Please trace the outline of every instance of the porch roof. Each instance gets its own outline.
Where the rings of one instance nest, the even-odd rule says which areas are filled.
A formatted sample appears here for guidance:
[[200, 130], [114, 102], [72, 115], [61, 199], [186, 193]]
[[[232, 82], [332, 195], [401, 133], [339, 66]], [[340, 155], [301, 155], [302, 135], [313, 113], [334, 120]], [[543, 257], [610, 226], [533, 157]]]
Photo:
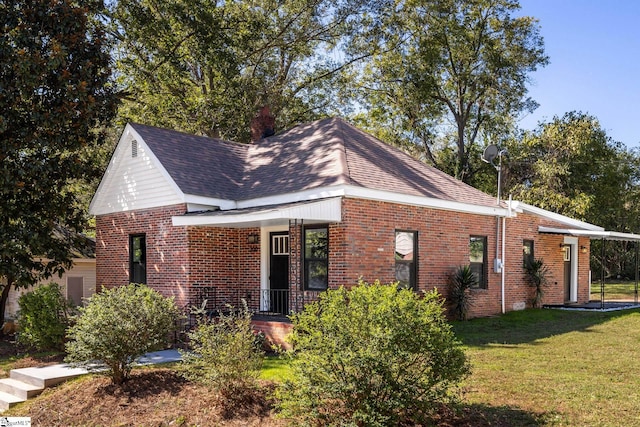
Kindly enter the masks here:
[[190, 212], [183, 215], [172, 217], [173, 226], [203, 226], [241, 228], [260, 227], [265, 226], [287, 224], [290, 219], [302, 220], [309, 224], [318, 223], [341, 222], [341, 196], [326, 199], [247, 208], [242, 209], [222, 210], [198, 212]]
[[589, 230], [581, 229], [559, 228], [540, 226], [538, 231], [541, 233], [570, 235], [580, 237], [588, 237], [592, 239], [617, 240], [620, 241], [640, 241], [640, 235], [631, 233], [626, 233], [602, 230]]

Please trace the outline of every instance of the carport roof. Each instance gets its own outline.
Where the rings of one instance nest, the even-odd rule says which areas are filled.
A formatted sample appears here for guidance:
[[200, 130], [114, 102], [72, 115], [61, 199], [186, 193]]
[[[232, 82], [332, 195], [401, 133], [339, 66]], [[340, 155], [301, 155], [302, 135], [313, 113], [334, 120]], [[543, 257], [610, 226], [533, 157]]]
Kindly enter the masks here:
[[587, 230], [581, 229], [559, 228], [540, 226], [538, 231], [541, 233], [570, 235], [580, 237], [588, 237], [592, 239], [617, 240], [618, 241], [640, 241], [640, 235], [631, 233], [626, 233], [602, 230]]

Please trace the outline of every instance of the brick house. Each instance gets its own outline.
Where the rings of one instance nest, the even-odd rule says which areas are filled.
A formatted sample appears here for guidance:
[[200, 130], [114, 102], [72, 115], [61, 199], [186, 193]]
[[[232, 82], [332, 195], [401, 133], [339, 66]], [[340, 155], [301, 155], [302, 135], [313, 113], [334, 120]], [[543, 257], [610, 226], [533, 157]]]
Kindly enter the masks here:
[[[206, 301], [211, 309], [246, 300], [252, 309], [265, 314], [285, 314], [298, 309], [324, 289], [353, 284], [361, 277], [366, 280], [396, 281], [420, 291], [436, 288], [446, 297], [448, 276], [459, 266], [470, 264], [480, 279], [478, 288], [473, 290], [473, 318], [529, 307], [533, 290], [526, 284], [523, 263], [527, 257], [542, 258], [551, 270], [551, 286], [545, 291], [545, 304], [582, 303], [589, 300], [589, 260], [590, 236], [606, 233], [602, 228], [518, 202], [496, 203], [496, 199], [404, 154], [336, 117], [297, 126], [247, 145], [136, 124], [127, 124], [89, 210], [96, 216], [96, 265], [98, 286], [114, 287], [132, 282], [144, 282], [166, 295], [174, 295], [179, 305], [186, 306]], [[258, 318], [255, 325], [263, 329], [283, 324]]]

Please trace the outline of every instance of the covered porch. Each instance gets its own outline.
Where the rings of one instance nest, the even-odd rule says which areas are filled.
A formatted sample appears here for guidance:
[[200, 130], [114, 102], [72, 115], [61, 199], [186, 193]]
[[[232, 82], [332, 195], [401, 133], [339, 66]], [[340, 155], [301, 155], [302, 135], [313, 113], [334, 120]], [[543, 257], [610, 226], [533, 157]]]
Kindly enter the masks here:
[[228, 310], [229, 306], [240, 307], [244, 301], [257, 318], [268, 318], [274, 320], [287, 320], [288, 315], [302, 310], [305, 305], [317, 299], [324, 287], [315, 285], [312, 277], [305, 277], [305, 251], [314, 250], [314, 246], [305, 240], [312, 230], [320, 230], [328, 224], [341, 222], [342, 199], [338, 197], [324, 199], [256, 207], [246, 207], [224, 211], [216, 210], [190, 213], [172, 217], [173, 225], [202, 229], [213, 228], [238, 230], [235, 245], [245, 252], [244, 260], [236, 267], [239, 271], [239, 282], [220, 285], [192, 283], [189, 291], [188, 306], [201, 308], [208, 313]]
[[557, 305], [545, 305], [549, 308], [559, 308], [575, 310], [594, 310], [609, 311], [640, 308], [639, 294], [640, 274], [640, 235], [632, 233], [626, 233], [601, 230], [585, 230], [579, 229], [540, 227], [540, 233], [558, 234], [577, 237], [589, 237], [591, 241], [591, 271], [589, 283], [589, 302], [580, 304], [572, 303]]

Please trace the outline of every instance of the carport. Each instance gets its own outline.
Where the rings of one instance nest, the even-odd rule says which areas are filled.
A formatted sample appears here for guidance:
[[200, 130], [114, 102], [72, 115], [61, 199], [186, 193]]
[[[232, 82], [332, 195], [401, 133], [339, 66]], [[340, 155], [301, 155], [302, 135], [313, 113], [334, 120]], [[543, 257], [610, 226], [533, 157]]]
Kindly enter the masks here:
[[[604, 310], [636, 307], [639, 303], [639, 292], [640, 235], [632, 233], [626, 233], [602, 230], [589, 230], [565, 228], [557, 228], [540, 226], [538, 231], [541, 233], [558, 234], [579, 237], [588, 237], [593, 241], [599, 242], [600, 246], [600, 252], [596, 258], [600, 263], [600, 273], [598, 278], [590, 277], [590, 287], [599, 280], [599, 299], [590, 299], [589, 304], [584, 305], [571, 305], [572, 308], [597, 309]], [[633, 277], [628, 279], [633, 280], [631, 295], [627, 295], [623, 298], [607, 299], [607, 294], [613, 284], [607, 282], [607, 259], [606, 254], [607, 244], [611, 244], [611, 242], [633, 242]], [[594, 259], [593, 252], [590, 258]]]

